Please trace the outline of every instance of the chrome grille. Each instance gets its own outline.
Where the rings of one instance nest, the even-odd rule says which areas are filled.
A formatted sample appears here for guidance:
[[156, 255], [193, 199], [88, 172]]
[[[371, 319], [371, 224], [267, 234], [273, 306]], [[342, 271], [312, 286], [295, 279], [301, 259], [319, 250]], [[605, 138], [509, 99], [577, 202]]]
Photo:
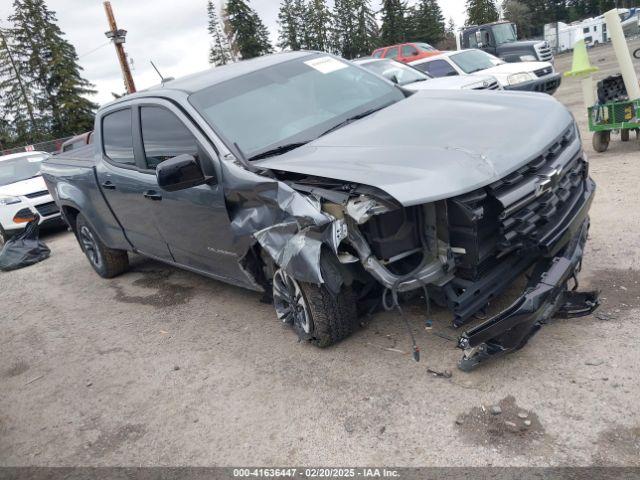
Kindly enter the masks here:
[[538, 77], [543, 77], [551, 74], [552, 72], [553, 74], [553, 68], [551, 67], [546, 67], [548, 68], [539, 69], [533, 72]]
[[553, 54], [551, 48], [547, 42], [542, 42], [535, 45], [535, 48], [539, 61], [553, 62]]
[[496, 265], [497, 261], [515, 251], [523, 251], [548, 248], [545, 242], [549, 240], [564, 216], [573, 209], [583, 196], [588, 170], [580, 149], [572, 155], [568, 150], [569, 145], [575, 145], [577, 131], [573, 126], [568, 129], [543, 153], [527, 164], [498, 181], [483, 188], [448, 201], [448, 205], [451, 245], [466, 252], [456, 258], [459, 276], [471, 280], [478, 279]]

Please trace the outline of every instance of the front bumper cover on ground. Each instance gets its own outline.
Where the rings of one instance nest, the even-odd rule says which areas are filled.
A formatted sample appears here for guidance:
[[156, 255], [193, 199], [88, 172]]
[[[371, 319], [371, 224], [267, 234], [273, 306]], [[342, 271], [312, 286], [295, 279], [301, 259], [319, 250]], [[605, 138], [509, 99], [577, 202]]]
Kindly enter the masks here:
[[[580, 268], [589, 225], [588, 218], [583, 220], [578, 232], [561, 252], [552, 258], [540, 260], [534, 267], [533, 273], [525, 291], [509, 308], [479, 325], [466, 331], [459, 339], [458, 346], [465, 351], [459, 365], [460, 370], [468, 371], [487, 360], [522, 348], [547, 320], [556, 317], [568, 318], [589, 315], [599, 307], [598, 292], [576, 292], [577, 284], [576, 276]], [[571, 279], [575, 280], [574, 290], [568, 290], [568, 284]]]

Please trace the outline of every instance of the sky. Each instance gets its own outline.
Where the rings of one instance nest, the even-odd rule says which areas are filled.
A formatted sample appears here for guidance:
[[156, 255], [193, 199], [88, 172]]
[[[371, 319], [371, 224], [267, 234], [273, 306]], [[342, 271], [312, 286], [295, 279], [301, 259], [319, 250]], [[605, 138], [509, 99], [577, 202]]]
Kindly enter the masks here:
[[[153, 61], [165, 77], [179, 77], [209, 68], [208, 60], [209, 38], [207, 30], [206, 0], [111, 0], [118, 27], [127, 30], [125, 49], [133, 64], [132, 74], [138, 91], [156, 84], [161, 80], [149, 62]], [[56, 13], [58, 24], [70, 42], [75, 46], [84, 77], [96, 86], [97, 94], [91, 99], [100, 105], [113, 100], [112, 92], [123, 93], [124, 89], [121, 73], [113, 45], [109, 44], [104, 34], [109, 29], [101, 0], [46, 0], [48, 7]], [[272, 41], [276, 40], [278, 27], [276, 21], [280, 0], [251, 0], [250, 4], [259, 14], [271, 32]], [[463, 25], [465, 18], [464, 0], [438, 0], [446, 19], [453, 18], [457, 26]], [[7, 18], [11, 13], [11, 1], [3, 0], [0, 4], [0, 26], [8, 27]], [[372, 6], [378, 10], [380, 0], [372, 0]], [[221, 0], [213, 0], [219, 8]]]

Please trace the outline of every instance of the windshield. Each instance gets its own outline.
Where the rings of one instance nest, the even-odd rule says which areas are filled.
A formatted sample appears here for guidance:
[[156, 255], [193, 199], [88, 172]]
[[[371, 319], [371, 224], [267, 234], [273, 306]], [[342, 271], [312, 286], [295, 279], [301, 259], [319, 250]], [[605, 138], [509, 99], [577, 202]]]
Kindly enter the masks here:
[[0, 186], [4, 186], [40, 175], [40, 169], [42, 161], [47, 157], [39, 153], [34, 155], [26, 156], [12, 159], [4, 160], [0, 156]]
[[466, 73], [469, 74], [494, 67], [494, 66], [502, 64], [503, 62], [497, 58], [480, 50], [473, 49], [449, 56], [449, 58], [460, 68]]
[[189, 100], [205, 119], [229, 145], [237, 143], [247, 158], [253, 157], [282, 146], [314, 140], [333, 127], [356, 115], [397, 102], [405, 98], [401, 91], [373, 74], [326, 54], [314, 54], [259, 70], [207, 88], [191, 95]]
[[496, 44], [499, 45], [507, 43], [512, 43], [517, 41], [517, 36], [513, 24], [509, 23], [505, 23], [501, 24], [493, 25], [492, 29]]
[[375, 61], [362, 64], [363, 67], [388, 79], [402, 86], [421, 81], [427, 81], [430, 77], [414, 68], [392, 60], [382, 60], [380, 61]]

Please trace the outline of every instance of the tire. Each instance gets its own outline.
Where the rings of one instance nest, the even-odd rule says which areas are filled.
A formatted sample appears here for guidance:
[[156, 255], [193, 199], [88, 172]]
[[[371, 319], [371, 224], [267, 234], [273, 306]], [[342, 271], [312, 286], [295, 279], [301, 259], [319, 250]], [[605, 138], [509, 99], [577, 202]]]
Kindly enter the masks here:
[[634, 51], [633, 55], [636, 59], [640, 59], [640, 48]]
[[76, 236], [82, 250], [85, 254], [91, 265], [98, 275], [104, 278], [112, 278], [126, 271], [129, 265], [128, 255], [126, 251], [120, 250], [112, 249], [104, 245], [82, 214], [78, 214], [76, 221]]
[[284, 323], [292, 325], [300, 339], [309, 341], [320, 348], [324, 348], [334, 344], [348, 337], [357, 329], [358, 321], [356, 298], [350, 288], [343, 286], [337, 295], [332, 294], [324, 285], [318, 285], [297, 281], [280, 269], [275, 272], [273, 280], [273, 298], [277, 316]]
[[610, 140], [610, 132], [606, 131], [600, 131], [593, 134], [593, 147], [596, 152], [601, 153], [606, 152], [609, 146]]
[[4, 230], [0, 224], [0, 249], [1, 249], [9, 238], [5, 231]]
[[622, 142], [628, 142], [630, 139], [630, 130], [628, 129], [622, 129], [620, 132]]

